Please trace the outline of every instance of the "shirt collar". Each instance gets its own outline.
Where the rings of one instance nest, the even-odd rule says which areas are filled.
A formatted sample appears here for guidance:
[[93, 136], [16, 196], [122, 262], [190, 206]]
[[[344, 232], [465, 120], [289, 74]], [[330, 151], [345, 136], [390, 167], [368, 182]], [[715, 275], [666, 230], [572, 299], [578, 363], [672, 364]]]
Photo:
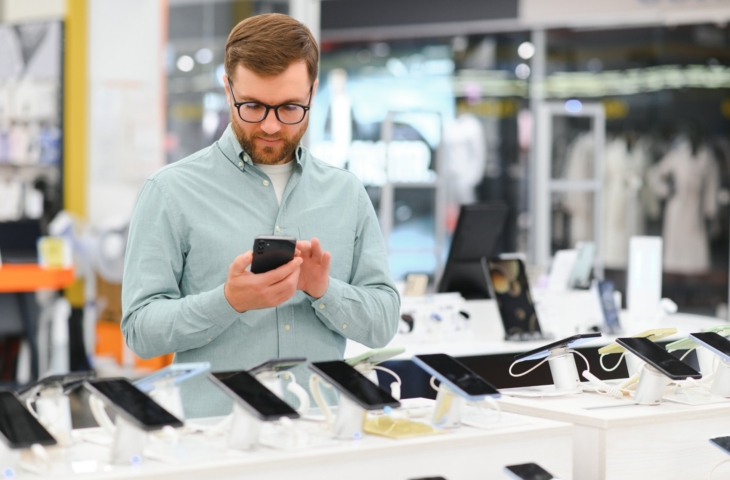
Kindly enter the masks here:
[[[218, 142], [219, 147], [228, 160], [237, 168], [242, 171], [248, 166], [254, 166], [250, 156], [242, 148], [233, 131], [230, 122]], [[300, 143], [295, 151], [295, 160], [299, 166], [304, 166], [305, 150]]]

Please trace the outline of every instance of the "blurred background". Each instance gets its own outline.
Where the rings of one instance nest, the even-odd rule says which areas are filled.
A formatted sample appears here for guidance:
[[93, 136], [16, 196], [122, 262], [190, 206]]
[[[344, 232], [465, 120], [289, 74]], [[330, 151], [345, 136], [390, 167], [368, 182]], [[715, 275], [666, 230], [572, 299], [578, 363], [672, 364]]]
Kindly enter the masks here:
[[[321, 43], [320, 83], [305, 143], [318, 158], [352, 171], [362, 180], [378, 213], [389, 250], [391, 271], [398, 281], [413, 273], [425, 273], [433, 290], [444, 267], [460, 204], [500, 201], [510, 208], [498, 251], [524, 253], [534, 279], [547, 272], [554, 253], [588, 240], [596, 245], [595, 277], [610, 279], [625, 292], [630, 236], [662, 236], [664, 243], [662, 295], [676, 301], [679, 311], [727, 318], [730, 231], [730, 1], [675, 0], [451, 0], [0, 0], [0, 252], [4, 261], [0, 277], [0, 381], [23, 381], [55, 370], [88, 368], [92, 352], [121, 365], [159, 367], [171, 359], [137, 360], [121, 342], [119, 294], [127, 225], [139, 190], [150, 173], [214, 143], [229, 123], [229, 111], [221, 81], [224, 44], [234, 24], [252, 15], [273, 12], [288, 14], [307, 24]], [[67, 239], [70, 262], [52, 276], [37, 280], [34, 271], [11, 271], [29, 255], [33, 264], [37, 237], [49, 234]], [[70, 355], [43, 354], [54, 341], [67, 343]], [[54, 327], [68, 322], [67, 338], [52, 335]]]

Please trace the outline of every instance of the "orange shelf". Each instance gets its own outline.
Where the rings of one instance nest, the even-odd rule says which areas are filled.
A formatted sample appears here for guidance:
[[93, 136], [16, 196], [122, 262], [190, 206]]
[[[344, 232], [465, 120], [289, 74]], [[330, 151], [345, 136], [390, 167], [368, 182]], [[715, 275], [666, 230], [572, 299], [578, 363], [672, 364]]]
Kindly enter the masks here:
[[74, 269], [42, 269], [36, 264], [3, 264], [0, 270], [0, 293], [11, 293], [32, 292], [43, 289], [54, 290], [59, 290], [70, 286], [74, 281]]

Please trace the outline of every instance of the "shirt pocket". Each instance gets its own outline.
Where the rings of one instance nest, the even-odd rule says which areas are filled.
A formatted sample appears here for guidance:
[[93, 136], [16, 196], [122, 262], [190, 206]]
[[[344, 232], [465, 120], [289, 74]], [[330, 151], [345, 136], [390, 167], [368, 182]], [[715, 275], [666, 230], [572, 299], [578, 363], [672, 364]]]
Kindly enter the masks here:
[[305, 240], [309, 241], [314, 237], [318, 238], [324, 250], [331, 253], [331, 258], [330, 277], [349, 283], [352, 270], [355, 238], [355, 231], [346, 227], [323, 225], [321, 226], [313, 226], [299, 227], [299, 240]]

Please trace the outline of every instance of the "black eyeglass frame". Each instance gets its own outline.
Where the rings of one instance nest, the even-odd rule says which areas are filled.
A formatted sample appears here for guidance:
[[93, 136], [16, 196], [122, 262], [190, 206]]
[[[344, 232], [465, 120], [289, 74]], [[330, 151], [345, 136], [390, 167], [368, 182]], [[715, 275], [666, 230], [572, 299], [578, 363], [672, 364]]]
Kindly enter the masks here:
[[[243, 102], [237, 102], [233, 92], [233, 87], [230, 78], [227, 78], [231, 95], [233, 101], [233, 105], [236, 109], [241, 120], [247, 123], [261, 123], [268, 117], [269, 111], [273, 109], [276, 117], [279, 122], [285, 125], [295, 125], [301, 123], [305, 118], [307, 113], [310, 109], [313, 90], [313, 83], [310, 87], [308, 105], [303, 105], [289, 102], [276, 105], [270, 105], [255, 101]], [[266, 110], [262, 119], [258, 121], [245, 120], [240, 113], [240, 106], [250, 104], [263, 106]], [[291, 123], [282, 121], [279, 115], [278, 109], [284, 106], [295, 106], [303, 109], [304, 113], [299, 121]]]

